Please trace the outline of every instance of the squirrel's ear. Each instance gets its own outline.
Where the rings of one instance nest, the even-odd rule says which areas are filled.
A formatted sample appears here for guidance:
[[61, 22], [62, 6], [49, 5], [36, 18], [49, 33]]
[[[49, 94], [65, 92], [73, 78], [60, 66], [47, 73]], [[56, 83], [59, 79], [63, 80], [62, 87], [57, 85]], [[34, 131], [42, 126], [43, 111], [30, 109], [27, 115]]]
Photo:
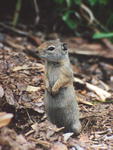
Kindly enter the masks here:
[[62, 46], [62, 50], [67, 51], [68, 49], [67, 43], [63, 43]]

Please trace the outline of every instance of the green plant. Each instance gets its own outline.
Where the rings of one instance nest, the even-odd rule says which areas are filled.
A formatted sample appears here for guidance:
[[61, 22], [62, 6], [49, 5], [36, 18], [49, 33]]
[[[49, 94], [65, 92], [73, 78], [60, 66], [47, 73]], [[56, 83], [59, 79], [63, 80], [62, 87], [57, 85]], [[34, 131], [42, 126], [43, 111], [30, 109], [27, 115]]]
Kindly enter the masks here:
[[95, 33], [93, 36], [94, 40], [95, 39], [108, 38], [112, 38], [113, 36], [113, 32], [109, 32], [111, 33]]
[[108, 0], [88, 0], [88, 3], [93, 6], [94, 5], [98, 4], [99, 5], [105, 5], [110, 1]]
[[[108, 0], [74, 0], [52, 0], [57, 4], [58, 8], [58, 14], [65, 23], [70, 29], [75, 31], [75, 30], [79, 25], [79, 27], [84, 25], [85, 26], [92, 26], [93, 24], [89, 24], [88, 19], [83, 25], [84, 19], [84, 18], [81, 13], [81, 11], [80, 11], [82, 7], [81, 7], [84, 3], [90, 10], [90, 14], [91, 12], [94, 16], [94, 19], [99, 20], [98, 22], [99, 22], [98, 24], [94, 24], [94, 26], [96, 26], [97, 30], [98, 28], [101, 33], [95, 33], [93, 37], [94, 38], [113, 37], [112, 34], [111, 32], [110, 34], [110, 30], [112, 30], [113, 20], [113, 8], [112, 1]], [[76, 15], [77, 13], [79, 16], [79, 20]], [[111, 9], [106, 9], [106, 7], [109, 8]], [[109, 31], [108, 33], [105, 31]], [[103, 28], [100, 27], [104, 26], [103, 27]], [[87, 11], [86, 13], [88, 13]], [[104, 30], [105, 29], [107, 30]]]
[[73, 30], [77, 28], [76, 27], [78, 26], [78, 23], [75, 19], [75, 12], [76, 12], [73, 7], [73, 6], [80, 5], [82, 1], [83, 0], [54, 0], [54, 2], [55, 2], [59, 5], [60, 5], [59, 15], [60, 15], [62, 20], [66, 23], [69, 28]]

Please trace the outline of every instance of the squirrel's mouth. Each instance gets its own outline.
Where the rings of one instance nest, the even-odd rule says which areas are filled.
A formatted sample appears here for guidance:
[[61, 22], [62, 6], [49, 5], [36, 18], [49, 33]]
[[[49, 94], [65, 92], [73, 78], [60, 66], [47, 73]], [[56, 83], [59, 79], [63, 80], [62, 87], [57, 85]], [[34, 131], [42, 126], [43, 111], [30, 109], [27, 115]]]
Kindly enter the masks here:
[[29, 56], [31, 56], [35, 58], [40, 58], [38, 53], [36, 52], [38, 51], [33, 50], [29, 50], [25, 49], [24, 52], [25, 53]]

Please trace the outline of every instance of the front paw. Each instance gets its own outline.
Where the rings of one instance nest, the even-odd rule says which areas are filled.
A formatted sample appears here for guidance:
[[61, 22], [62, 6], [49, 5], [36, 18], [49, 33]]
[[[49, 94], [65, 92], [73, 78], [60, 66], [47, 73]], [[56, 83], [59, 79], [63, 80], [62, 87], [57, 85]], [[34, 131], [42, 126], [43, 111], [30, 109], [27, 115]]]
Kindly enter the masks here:
[[46, 87], [46, 89], [50, 94], [52, 90], [51, 87]]
[[56, 95], [57, 94], [59, 90], [58, 89], [53, 87], [51, 93], [53, 94], [51, 95]]

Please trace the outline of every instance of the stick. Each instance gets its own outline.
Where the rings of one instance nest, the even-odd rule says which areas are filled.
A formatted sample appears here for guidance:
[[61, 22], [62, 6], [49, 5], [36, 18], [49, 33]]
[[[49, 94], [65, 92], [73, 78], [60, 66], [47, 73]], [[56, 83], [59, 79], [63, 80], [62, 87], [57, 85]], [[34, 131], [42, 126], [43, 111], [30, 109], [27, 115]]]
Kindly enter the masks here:
[[96, 93], [101, 99], [100, 101], [105, 102], [106, 99], [110, 97], [111, 97], [111, 93], [108, 92], [98, 87], [87, 82], [83, 82], [81, 79], [74, 77], [74, 82], [79, 82], [81, 84], [85, 84], [88, 89]]
[[18, 21], [20, 11], [22, 2], [22, 0], [17, 0], [15, 13], [14, 16], [12, 24], [14, 26], [16, 26]]

